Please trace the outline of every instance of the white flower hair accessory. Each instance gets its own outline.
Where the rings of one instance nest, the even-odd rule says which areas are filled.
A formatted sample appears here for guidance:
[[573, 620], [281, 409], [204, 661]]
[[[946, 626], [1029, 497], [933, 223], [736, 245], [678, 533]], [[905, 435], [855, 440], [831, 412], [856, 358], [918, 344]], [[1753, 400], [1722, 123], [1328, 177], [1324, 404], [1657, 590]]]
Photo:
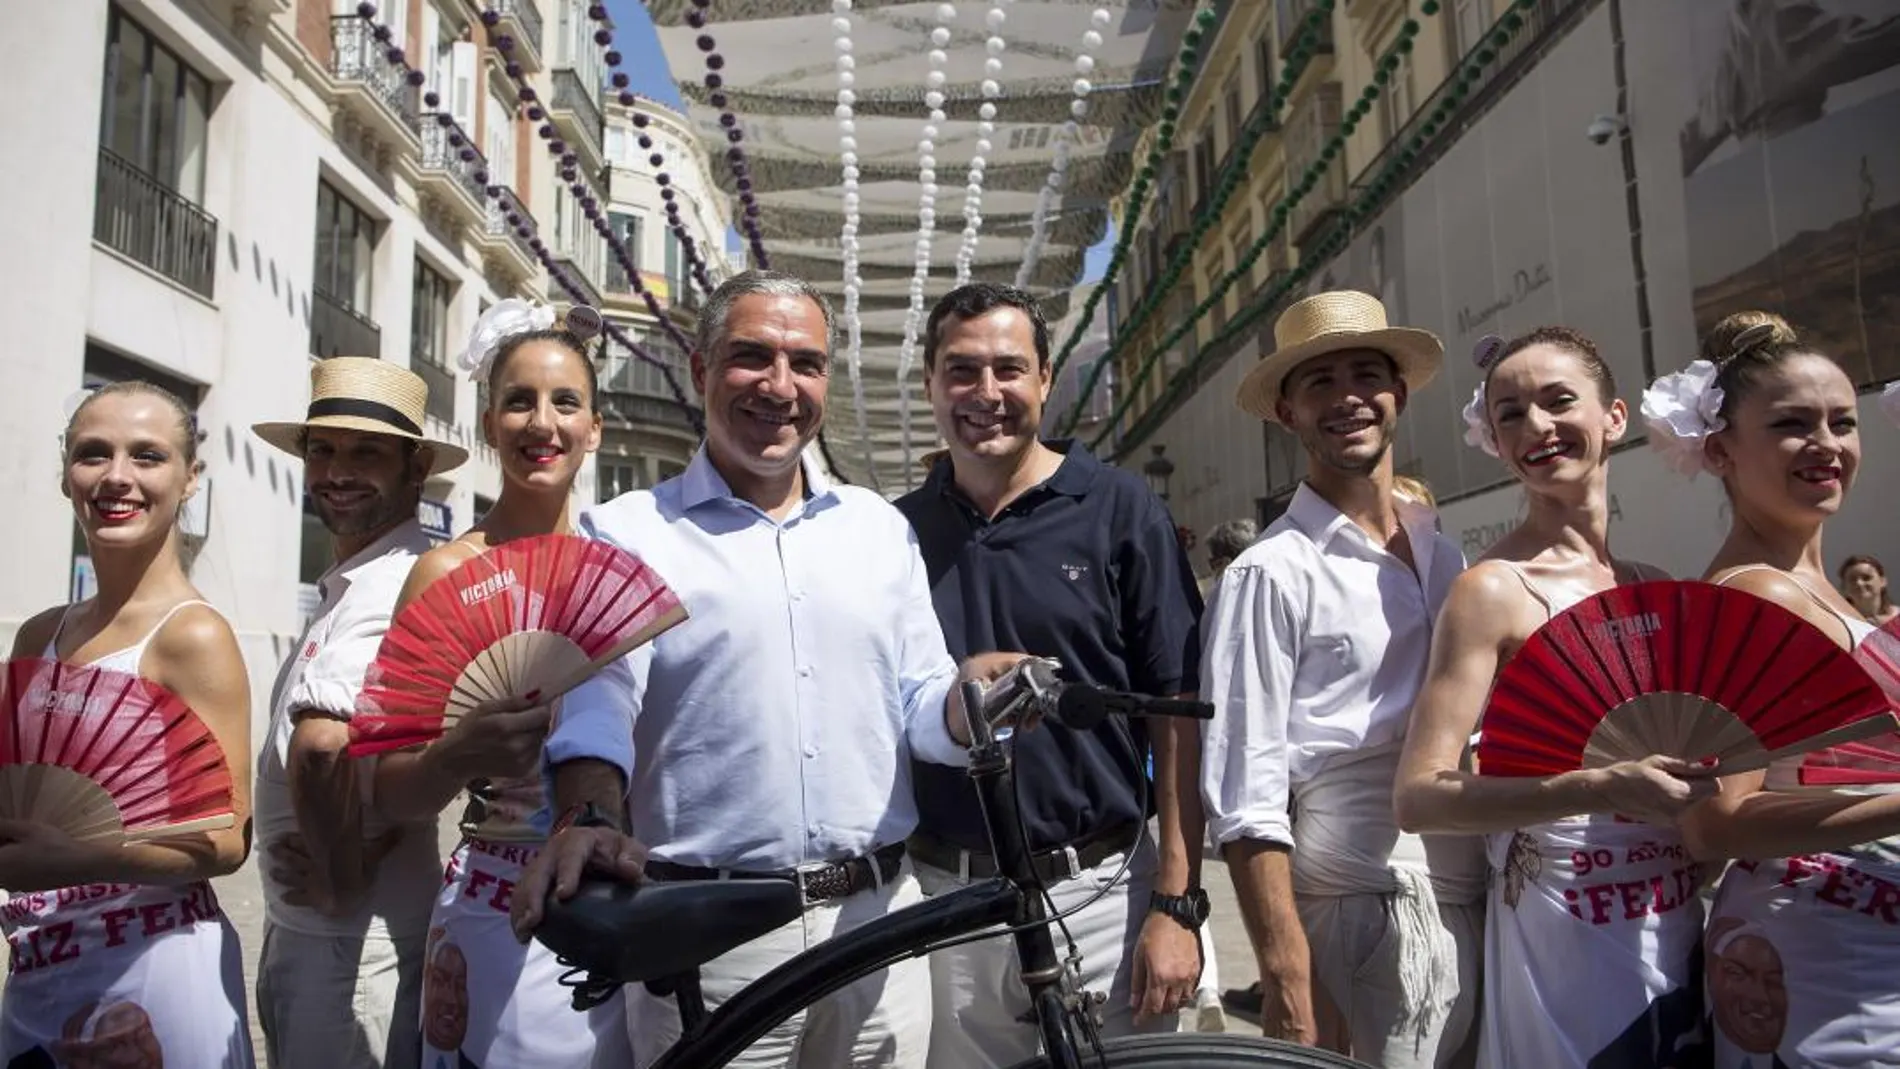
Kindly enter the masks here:
[[1707, 360], [1696, 360], [1681, 371], [1660, 377], [1643, 393], [1640, 411], [1649, 430], [1649, 441], [1672, 470], [1692, 478], [1708, 468], [1703, 449], [1706, 438], [1726, 428], [1726, 422], [1719, 414], [1725, 394], [1714, 382], [1720, 370], [1717, 365]]
[[1494, 458], [1500, 456], [1494, 433], [1488, 421], [1484, 380], [1495, 357], [1505, 343], [1496, 335], [1486, 334], [1473, 347], [1473, 359], [1481, 374], [1472, 396], [1461, 412], [1466, 426], [1464, 437], [1466, 444], [1481, 450]]
[[520, 333], [552, 329], [557, 321], [553, 308], [517, 298], [509, 298], [496, 303], [479, 317], [472, 330], [467, 348], [458, 359], [458, 364], [472, 379], [485, 378], [495, 354], [507, 338]]
[[1881, 409], [1889, 419], [1897, 425], [1900, 425], [1900, 380], [1888, 385], [1883, 392], [1879, 401]]

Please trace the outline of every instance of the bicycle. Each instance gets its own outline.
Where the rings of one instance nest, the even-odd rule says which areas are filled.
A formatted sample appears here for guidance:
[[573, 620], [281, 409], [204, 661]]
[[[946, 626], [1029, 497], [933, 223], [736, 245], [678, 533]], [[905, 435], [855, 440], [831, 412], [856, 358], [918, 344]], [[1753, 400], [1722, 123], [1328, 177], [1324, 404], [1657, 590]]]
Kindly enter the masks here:
[[1363, 1064], [1333, 1053], [1260, 1038], [1196, 1032], [1101, 1039], [1091, 1012], [1106, 996], [1079, 989], [1079, 953], [1059, 961], [1050, 927], [1063, 916], [1049, 917], [1018, 812], [1007, 746], [1014, 733], [998, 728], [1043, 716], [1076, 730], [1090, 730], [1109, 715], [1212, 718], [1211, 705], [1138, 695], [1057, 680], [1057, 662], [1032, 657], [989, 686], [962, 684], [971, 727], [970, 769], [1002, 876], [942, 894], [844, 933], [783, 963], [708, 1014], [697, 979], [700, 966], [801, 916], [803, 888], [782, 878], [629, 885], [603, 879], [585, 880], [567, 902], [550, 899], [535, 936], [571, 970], [561, 981], [571, 987], [576, 1010], [598, 1005], [622, 985], [638, 983], [679, 1005], [683, 1035], [650, 1069], [719, 1069], [776, 1026], [823, 997], [887, 966], [956, 943], [1011, 934], [1045, 1052], [1011, 1069], [1138, 1069], [1166, 1066], [1172, 1069], [1365, 1069]]

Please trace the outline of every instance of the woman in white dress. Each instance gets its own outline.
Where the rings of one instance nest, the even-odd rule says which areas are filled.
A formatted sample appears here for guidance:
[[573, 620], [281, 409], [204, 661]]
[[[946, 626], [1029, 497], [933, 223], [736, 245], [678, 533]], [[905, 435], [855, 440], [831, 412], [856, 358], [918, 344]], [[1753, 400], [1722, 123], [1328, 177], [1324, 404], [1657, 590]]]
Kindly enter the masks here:
[[[559, 978], [565, 970], [542, 943], [519, 943], [509, 925], [510, 893], [521, 872], [545, 842], [549, 827], [540, 764], [550, 714], [523, 701], [474, 710], [427, 748], [386, 755], [377, 763], [377, 808], [392, 819], [417, 819], [438, 813], [465, 789], [471, 797], [462, 820], [463, 841], [451, 856], [431, 919], [423, 989], [424, 1069], [525, 1066], [547, 1069], [617, 1069], [632, 1062], [620, 996], [584, 1013], [575, 1011]], [[461, 365], [488, 388], [488, 404], [481, 418], [485, 440], [497, 453], [504, 483], [496, 504], [474, 527], [419, 558], [398, 600], [397, 612], [442, 577], [495, 547], [520, 538], [572, 532], [570, 507], [575, 479], [601, 440], [596, 375], [585, 344], [599, 323], [582, 308], [557, 327], [552, 309], [510, 299], [494, 306], [478, 321]]]
[[[1689, 814], [1682, 823], [1691, 851], [1706, 862], [1733, 858], [1715, 898], [1706, 939], [1708, 990], [1718, 1069], [1900, 1065], [1900, 793], [1892, 787], [1851, 791], [1801, 788], [1797, 758], [1760, 772], [1723, 777], [1721, 793]], [[1745, 312], [1720, 323], [1703, 346], [1705, 359], [1651, 387], [1644, 411], [1656, 410], [1651, 443], [1680, 453], [1721, 479], [1732, 507], [1731, 529], [1705, 578], [1776, 601], [1851, 650], [1874, 629], [1829, 584], [1822, 548], [1823, 524], [1842, 507], [1861, 462], [1857, 397], [1850, 379], [1830, 358], [1802, 344], [1777, 316]]]
[[[43, 658], [141, 676], [176, 694], [206, 723], [226, 756], [234, 784], [235, 823], [227, 829], [125, 846], [80, 842], [46, 823], [0, 820], [0, 886], [9, 894], [0, 918], [12, 950], [12, 966], [0, 1004], [0, 1062], [11, 1068], [93, 1065], [246, 1069], [253, 1065], [237, 936], [207, 881], [240, 868], [249, 850], [249, 680], [229, 623], [202, 600], [185, 574], [179, 552], [177, 514], [198, 486], [197, 433], [192, 415], [173, 394], [144, 382], [124, 382], [94, 391], [73, 411], [64, 437], [62, 491], [70, 499], [97, 576], [98, 593], [86, 601], [49, 609], [29, 619], [15, 636], [12, 659]], [[18, 696], [22, 711], [53, 705], [53, 674], [42, 670]]]
[[[1624, 583], [1664, 578], [1656, 569], [1614, 558], [1609, 545], [1608, 454], [1627, 429], [1627, 414], [1607, 366], [1588, 339], [1566, 328], [1545, 326], [1498, 347], [1466, 412], [1468, 441], [1497, 456], [1524, 487], [1526, 518], [1455, 582], [1437, 621], [1427, 681], [1414, 708], [1395, 792], [1398, 822], [1406, 831], [1485, 833], [1492, 875], [1488, 899], [1479, 1066], [1494, 1069], [1581, 1069], [1598, 1066], [1639, 1069], [1686, 1064], [1700, 1046], [1700, 984], [1695, 972], [1703, 913], [1693, 890], [1701, 878], [1672, 825], [1676, 816], [1715, 787], [1705, 770], [1663, 755], [1544, 778], [1490, 778], [1472, 774], [1466, 753], [1496, 675], [1535, 630], [1579, 600]], [[1635, 910], [1599, 908], [1603, 888], [1637, 883], [1664, 889]]]

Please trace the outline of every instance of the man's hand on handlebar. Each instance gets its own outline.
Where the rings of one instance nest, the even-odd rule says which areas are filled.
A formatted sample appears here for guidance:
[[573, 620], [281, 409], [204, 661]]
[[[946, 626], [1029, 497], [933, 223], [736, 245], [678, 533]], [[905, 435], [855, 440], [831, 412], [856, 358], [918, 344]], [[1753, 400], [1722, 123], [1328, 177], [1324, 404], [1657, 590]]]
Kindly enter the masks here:
[[946, 705], [946, 724], [952, 736], [960, 745], [969, 746], [972, 740], [967, 715], [961, 698], [961, 683], [974, 680], [987, 686], [1004, 676], [1021, 662], [1029, 658], [1028, 654], [1017, 652], [990, 652], [971, 656], [959, 666], [956, 683], [951, 688]]
[[641, 883], [648, 852], [643, 844], [609, 827], [574, 826], [557, 833], [523, 871], [512, 894], [510, 909], [512, 927], [517, 940], [525, 945], [539, 925], [550, 889], [558, 900], [567, 900], [576, 892], [584, 869], [627, 883]]

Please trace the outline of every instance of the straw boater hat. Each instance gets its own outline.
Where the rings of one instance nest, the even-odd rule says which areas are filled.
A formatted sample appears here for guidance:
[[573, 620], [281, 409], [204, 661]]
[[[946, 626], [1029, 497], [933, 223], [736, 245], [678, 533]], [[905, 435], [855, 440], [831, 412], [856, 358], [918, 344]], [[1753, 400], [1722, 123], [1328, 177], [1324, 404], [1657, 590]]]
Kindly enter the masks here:
[[302, 434], [307, 427], [326, 427], [383, 434], [415, 440], [433, 450], [432, 476], [460, 466], [469, 457], [466, 450], [448, 442], [428, 437], [422, 432], [428, 387], [425, 382], [411, 371], [379, 359], [360, 357], [335, 357], [319, 361], [311, 370], [311, 399], [305, 419], [299, 422], [267, 422], [253, 425], [252, 430], [261, 439], [279, 449], [297, 456], [303, 456]]
[[1442, 363], [1443, 347], [1437, 336], [1422, 330], [1388, 326], [1386, 310], [1380, 300], [1361, 292], [1347, 290], [1320, 293], [1293, 304], [1282, 313], [1275, 324], [1275, 349], [1247, 374], [1237, 391], [1236, 404], [1258, 419], [1280, 422], [1275, 410], [1285, 378], [1302, 363], [1314, 357], [1348, 349], [1370, 349], [1386, 353], [1394, 361], [1409, 391], [1417, 392], [1433, 378]]

